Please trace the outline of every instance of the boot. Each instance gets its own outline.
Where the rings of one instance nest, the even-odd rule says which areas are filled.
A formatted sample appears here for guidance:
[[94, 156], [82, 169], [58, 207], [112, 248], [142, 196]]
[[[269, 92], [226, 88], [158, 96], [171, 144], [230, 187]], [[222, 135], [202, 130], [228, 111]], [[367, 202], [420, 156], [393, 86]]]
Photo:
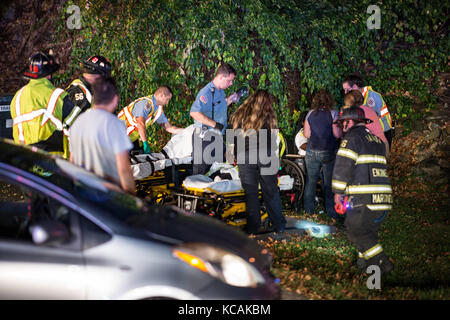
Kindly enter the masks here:
[[389, 273], [394, 269], [394, 265], [384, 253], [382, 253], [383, 256], [379, 262], [380, 270], [382, 275]]
[[381, 274], [383, 275], [389, 273], [393, 270], [394, 266], [387, 256], [384, 252], [382, 252], [377, 255], [366, 261], [366, 266], [375, 265], [379, 266]]
[[356, 263], [357, 267], [360, 272], [365, 272], [367, 268], [367, 261], [363, 258], [358, 257]]

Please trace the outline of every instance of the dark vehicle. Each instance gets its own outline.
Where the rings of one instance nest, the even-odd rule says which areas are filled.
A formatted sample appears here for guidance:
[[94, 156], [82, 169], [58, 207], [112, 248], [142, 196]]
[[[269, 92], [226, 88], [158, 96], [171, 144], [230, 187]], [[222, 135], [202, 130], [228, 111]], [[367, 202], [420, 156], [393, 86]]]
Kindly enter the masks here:
[[272, 299], [279, 299], [280, 292], [270, 272], [270, 254], [242, 232], [209, 217], [188, 213], [173, 206], [151, 206], [143, 200], [126, 194], [112, 184], [69, 162], [34, 148], [18, 146], [7, 140], [0, 141], [0, 271], [0, 299]]

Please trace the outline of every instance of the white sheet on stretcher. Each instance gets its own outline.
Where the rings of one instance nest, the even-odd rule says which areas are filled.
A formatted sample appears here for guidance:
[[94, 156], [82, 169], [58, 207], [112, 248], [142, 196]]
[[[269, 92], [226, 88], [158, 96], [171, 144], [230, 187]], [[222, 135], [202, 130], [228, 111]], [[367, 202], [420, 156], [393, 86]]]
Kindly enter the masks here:
[[182, 158], [178, 159], [165, 159], [164, 154], [160, 153], [152, 153], [150, 154], [136, 155], [136, 157], [141, 163], [132, 164], [131, 166], [134, 179], [137, 180], [143, 179], [151, 175], [156, 171], [164, 170], [167, 167], [174, 165], [186, 164], [191, 163], [192, 159], [191, 157]]
[[143, 162], [131, 165], [131, 167], [134, 179], [137, 180], [143, 179], [151, 175], [156, 171], [164, 170], [167, 167], [171, 165], [170, 159], [154, 160], [151, 155], [137, 155], [138, 160], [143, 161]]
[[192, 153], [192, 135], [194, 130], [194, 126], [190, 125], [178, 133], [173, 135], [169, 141], [164, 147], [163, 149], [170, 159], [183, 159], [189, 157], [191, 157]]
[[194, 129], [193, 124], [180, 132], [172, 136], [170, 140], [163, 149], [168, 158], [162, 153], [155, 153], [140, 155], [135, 155], [141, 163], [133, 164], [131, 165], [133, 174], [135, 180], [143, 179], [151, 175], [156, 171], [162, 170], [172, 165], [188, 164], [192, 162], [192, 134]]
[[183, 182], [183, 187], [190, 189], [199, 189], [205, 192], [214, 193], [220, 193], [233, 192], [242, 190], [242, 186], [240, 180], [227, 180], [215, 181], [209, 177], [204, 175], [194, 175], [186, 178]]
[[[222, 180], [216, 181], [207, 176], [203, 175], [194, 175], [186, 178], [183, 182], [183, 186], [188, 189], [198, 189], [204, 192], [213, 193], [221, 193], [234, 192], [243, 190], [242, 185], [240, 180]], [[278, 178], [280, 190], [290, 190], [293, 188], [294, 178], [291, 178], [289, 175], [285, 175]]]

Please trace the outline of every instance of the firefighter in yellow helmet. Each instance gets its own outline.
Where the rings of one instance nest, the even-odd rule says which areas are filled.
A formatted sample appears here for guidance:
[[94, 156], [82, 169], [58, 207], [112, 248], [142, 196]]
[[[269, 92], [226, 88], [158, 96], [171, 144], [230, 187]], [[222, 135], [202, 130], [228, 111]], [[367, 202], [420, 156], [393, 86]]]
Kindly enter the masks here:
[[73, 110], [74, 106], [63, 89], [57, 88], [52, 84], [52, 74], [58, 70], [59, 66], [52, 55], [40, 52], [34, 54], [30, 57], [28, 66], [23, 75], [30, 80], [28, 84], [20, 89], [15, 95], [11, 103], [11, 114], [13, 121], [13, 137], [15, 142], [26, 145], [32, 145], [51, 153], [60, 155], [66, 158], [69, 156], [68, 143], [68, 131], [64, 129], [63, 125], [64, 119], [70, 115]]

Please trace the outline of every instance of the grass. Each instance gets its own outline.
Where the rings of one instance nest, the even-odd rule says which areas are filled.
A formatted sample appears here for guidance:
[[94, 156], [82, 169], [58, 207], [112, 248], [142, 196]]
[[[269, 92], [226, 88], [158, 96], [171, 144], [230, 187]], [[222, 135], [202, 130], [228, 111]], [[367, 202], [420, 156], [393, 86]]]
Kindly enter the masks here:
[[313, 238], [307, 235], [280, 241], [260, 241], [260, 244], [271, 250], [274, 259], [272, 272], [280, 279], [280, 286], [288, 291], [300, 293], [310, 299], [420, 299], [446, 300], [450, 298], [450, 222], [448, 194], [446, 188], [439, 190], [433, 187], [423, 189], [395, 196], [394, 207], [382, 224], [379, 234], [381, 243], [385, 251], [395, 265], [394, 271], [383, 277], [380, 290], [367, 288], [368, 274], [358, 272], [355, 264], [356, 256], [356, 249], [347, 239], [344, 227], [321, 214], [307, 215], [299, 215], [294, 212], [287, 213], [298, 218], [311, 220], [319, 223], [332, 224], [338, 226], [338, 232], [325, 238]]

